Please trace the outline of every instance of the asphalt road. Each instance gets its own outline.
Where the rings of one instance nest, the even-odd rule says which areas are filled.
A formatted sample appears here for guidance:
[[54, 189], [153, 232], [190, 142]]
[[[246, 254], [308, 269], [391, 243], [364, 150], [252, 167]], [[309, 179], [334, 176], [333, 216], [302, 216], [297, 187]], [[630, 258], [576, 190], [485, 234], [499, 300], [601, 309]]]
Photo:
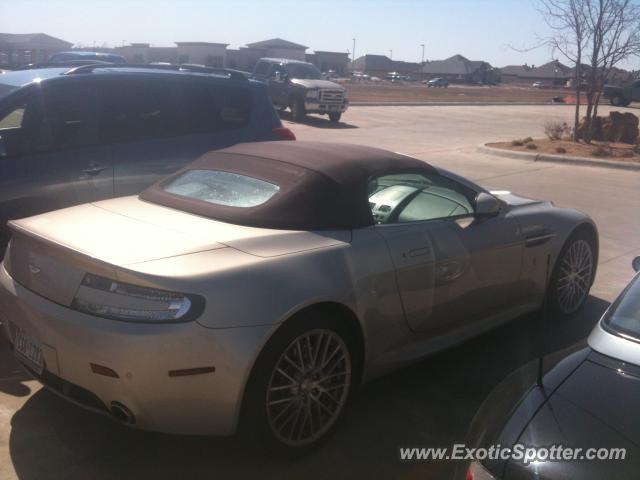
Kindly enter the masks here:
[[[632, 275], [631, 258], [640, 254], [640, 172], [528, 162], [490, 157], [476, 152], [476, 146], [483, 142], [542, 135], [542, 123], [549, 118], [571, 119], [571, 108], [562, 106], [518, 107], [354, 107], [344, 117], [345, 122], [336, 126], [317, 116], [302, 125], [290, 124], [300, 140], [351, 142], [378, 146], [410, 154], [468, 177], [485, 186], [553, 200], [558, 205], [577, 207], [593, 216], [600, 228], [601, 250], [598, 274], [590, 299], [580, 315], [566, 321], [548, 323], [543, 337], [539, 336], [542, 320], [539, 314], [530, 314], [469, 342], [365, 386], [354, 398], [344, 423], [326, 445], [307, 457], [294, 460], [247, 452], [233, 439], [170, 436], [129, 430], [66, 403], [27, 379], [13, 362], [6, 343], [0, 340], [0, 479], [23, 479], [260, 478], [264, 479], [385, 478], [449, 478], [454, 465], [450, 463], [401, 464], [398, 460], [398, 446], [447, 446], [462, 440], [477, 406], [502, 377], [536, 356], [539, 347], [549, 352], [581, 343], [615, 294]], [[542, 344], [531, 339], [543, 338]]]

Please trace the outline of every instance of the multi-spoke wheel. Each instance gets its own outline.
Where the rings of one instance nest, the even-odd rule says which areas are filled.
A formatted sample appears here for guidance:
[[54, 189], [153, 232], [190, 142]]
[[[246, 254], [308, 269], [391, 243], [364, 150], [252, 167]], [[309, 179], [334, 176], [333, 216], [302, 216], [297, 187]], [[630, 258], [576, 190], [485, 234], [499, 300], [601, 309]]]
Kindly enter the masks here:
[[285, 444], [293, 446], [306, 445], [318, 439], [328, 431], [340, 414], [346, 402], [351, 382], [351, 360], [349, 351], [344, 341], [337, 333], [330, 330], [318, 329], [303, 334], [292, 341], [285, 350], [275, 366], [268, 386], [266, 404], [268, 422], [275, 436]]
[[300, 318], [293, 319], [274, 335], [262, 352], [251, 375], [243, 404], [242, 430], [246, 437], [260, 437], [262, 443], [292, 452], [302, 452], [308, 450], [327, 437], [344, 411], [359, 369], [358, 359], [354, 358], [352, 347], [353, 339], [342, 318], [327, 318], [323, 312], [312, 312]]
[[580, 308], [585, 301], [589, 293], [595, 271], [595, 248], [593, 240], [589, 236], [581, 235], [575, 235], [567, 241], [557, 261], [552, 281], [550, 294], [556, 310], [565, 315], [573, 314]]

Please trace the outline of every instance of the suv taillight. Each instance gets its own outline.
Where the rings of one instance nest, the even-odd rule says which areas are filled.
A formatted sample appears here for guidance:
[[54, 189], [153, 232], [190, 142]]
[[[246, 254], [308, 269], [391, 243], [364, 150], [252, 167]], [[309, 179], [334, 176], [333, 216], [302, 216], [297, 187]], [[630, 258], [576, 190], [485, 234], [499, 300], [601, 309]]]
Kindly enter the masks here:
[[277, 127], [272, 130], [274, 134], [278, 136], [280, 140], [290, 140], [295, 141], [296, 137], [294, 133], [289, 128], [285, 127]]

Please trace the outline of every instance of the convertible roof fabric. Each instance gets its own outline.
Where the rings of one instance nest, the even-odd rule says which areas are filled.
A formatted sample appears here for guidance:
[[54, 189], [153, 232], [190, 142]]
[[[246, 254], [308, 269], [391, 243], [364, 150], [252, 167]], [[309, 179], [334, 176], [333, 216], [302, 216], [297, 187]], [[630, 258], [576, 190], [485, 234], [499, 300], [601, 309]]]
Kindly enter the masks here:
[[[344, 144], [290, 141], [277, 141], [240, 144], [228, 148], [207, 153], [182, 170], [145, 190], [139, 197], [143, 200], [228, 223], [267, 228], [306, 230], [352, 229], [374, 224], [368, 200], [368, 186], [370, 178], [393, 173], [410, 173], [437, 174], [436, 170], [425, 162], [403, 155], [376, 148]], [[269, 201], [254, 207], [234, 207], [215, 204], [170, 193], [162, 187], [189, 170], [217, 170], [245, 175], [278, 185], [280, 189]]]

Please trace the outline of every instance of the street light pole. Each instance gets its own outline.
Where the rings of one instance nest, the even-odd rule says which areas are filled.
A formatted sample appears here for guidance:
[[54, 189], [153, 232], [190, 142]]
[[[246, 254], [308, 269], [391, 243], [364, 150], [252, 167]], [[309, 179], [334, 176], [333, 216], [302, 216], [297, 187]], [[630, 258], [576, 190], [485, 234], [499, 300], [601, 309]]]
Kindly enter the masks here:
[[393, 50], [391, 49], [389, 50], [390, 54], [390, 60], [393, 60]]
[[424, 64], [425, 46], [425, 44], [421, 44], [422, 49], [421, 64]]
[[356, 57], [355, 56], [356, 42], [356, 38], [351, 39], [353, 40], [352, 59], [352, 72], [356, 71], [355, 70], [355, 61]]

